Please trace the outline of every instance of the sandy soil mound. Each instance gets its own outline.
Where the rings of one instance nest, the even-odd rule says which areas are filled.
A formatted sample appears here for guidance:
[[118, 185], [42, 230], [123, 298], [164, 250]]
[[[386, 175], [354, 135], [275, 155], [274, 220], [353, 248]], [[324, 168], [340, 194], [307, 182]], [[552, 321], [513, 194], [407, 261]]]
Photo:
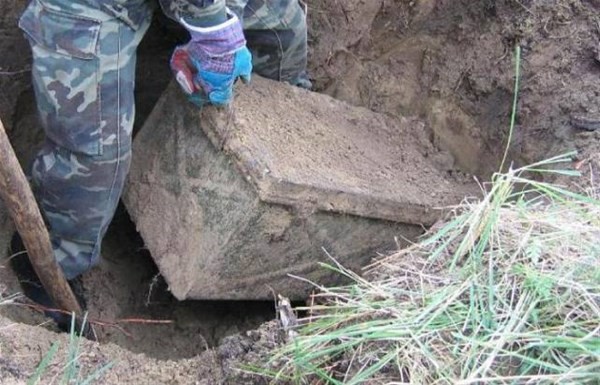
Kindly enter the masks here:
[[[174, 361], [159, 361], [140, 354], [134, 354], [114, 344], [98, 344], [82, 339], [81, 354], [78, 360], [84, 379], [106, 365], [113, 363], [111, 369], [107, 371], [98, 384], [141, 384], [146, 383], [167, 384], [211, 384], [218, 383], [212, 373], [218, 374], [220, 370], [215, 364], [212, 353], [205, 353], [193, 358]], [[55, 343], [59, 344], [59, 350], [44, 375], [41, 383], [51, 383], [52, 379], [64, 375], [65, 366], [69, 361], [67, 357], [69, 342], [69, 336], [65, 334], [57, 334], [39, 327], [15, 323], [0, 316], [0, 381], [4, 384], [24, 384], [34, 373], [40, 361]]]
[[[93, 383], [101, 385], [128, 384], [182, 384], [211, 385], [215, 384], [248, 385], [266, 383], [266, 381], [241, 369], [243, 365], [260, 365], [267, 360], [271, 351], [281, 345], [283, 339], [276, 321], [266, 323], [257, 330], [226, 338], [217, 349], [205, 351], [193, 357], [184, 359], [158, 360], [143, 354], [137, 354], [112, 343], [101, 344], [83, 339], [74, 343], [69, 340], [69, 335], [62, 333], [58, 334], [43, 328], [16, 323], [0, 315], [0, 383], [5, 385], [24, 384], [35, 375], [37, 369], [44, 358], [50, 357], [48, 364], [42, 374], [40, 384], [54, 383], [64, 377], [70, 361], [69, 355], [70, 347], [78, 346], [76, 373], [81, 382], [98, 375]], [[59, 348], [53, 356], [48, 355], [55, 343]]]

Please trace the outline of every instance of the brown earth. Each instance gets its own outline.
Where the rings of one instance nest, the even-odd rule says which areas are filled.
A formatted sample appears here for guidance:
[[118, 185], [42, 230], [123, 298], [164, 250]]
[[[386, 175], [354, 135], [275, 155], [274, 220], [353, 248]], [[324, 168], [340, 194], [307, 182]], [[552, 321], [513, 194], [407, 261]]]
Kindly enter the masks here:
[[[594, 117], [600, 113], [600, 65], [597, 61], [600, 31], [600, 3], [596, 0], [527, 0], [521, 1], [409, 0], [309, 0], [311, 74], [318, 90], [350, 103], [395, 116], [415, 116], [425, 121], [426, 136], [434, 146], [453, 154], [443, 162], [484, 177], [497, 169], [507, 138], [513, 92], [514, 70], [513, 54], [516, 43], [522, 47], [522, 72], [517, 123], [509, 160], [520, 163], [543, 159], [569, 149], [579, 149], [581, 161], [598, 157], [598, 133], [579, 130], [570, 123], [573, 115], [582, 114]], [[91, 304], [100, 316], [112, 319], [137, 315], [152, 318], [173, 318], [178, 322], [169, 326], [135, 325], [132, 339], [110, 329], [104, 332], [107, 340], [120, 344], [85, 345], [82, 363], [87, 370], [114, 359], [118, 366], [106, 375], [103, 383], [261, 383], [254, 377], [235, 377], [236, 359], [245, 362], [269, 356], [269, 350], [279, 342], [274, 324], [267, 324], [262, 331], [225, 339], [220, 348], [206, 352], [200, 335], [215, 345], [222, 336], [253, 326], [273, 313], [271, 307], [248, 314], [253, 308], [227, 304], [219, 317], [212, 304], [177, 305], [170, 301], [164, 309], [147, 310], [144, 304], [156, 273], [147, 256], [137, 251], [140, 245], [131, 240], [132, 226], [116, 222], [105, 248], [106, 263], [85, 277]], [[25, 1], [7, 0], [0, 5], [0, 116], [16, 138], [35, 122], [26, 71], [29, 65], [27, 46], [14, 24]], [[52, 341], [65, 339], [43, 327], [25, 326], [44, 322], [44, 318], [22, 307], [4, 305], [0, 307], [0, 383], [22, 383], [32, 373]], [[166, 62], [173, 43], [177, 40], [156, 24], [141, 48], [138, 78], [139, 126], [170, 78]], [[18, 284], [0, 261], [0, 280], [3, 296], [18, 292]], [[3, 251], [10, 234], [10, 224], [0, 208], [0, 246]], [[159, 287], [155, 299], [168, 295]], [[240, 312], [247, 319], [238, 323]]]
[[[197, 354], [189, 358], [180, 359], [174, 358], [159, 360], [143, 354], [136, 354], [112, 343], [101, 344], [82, 339], [79, 344], [78, 365], [79, 381], [83, 381], [109, 366], [98, 379], [91, 383], [108, 385], [123, 384], [159, 384], [196, 385], [233, 384], [237, 385], [266, 384], [259, 376], [239, 371], [239, 363], [243, 362], [248, 364], [266, 362], [269, 358], [268, 353], [282, 344], [283, 337], [279, 332], [277, 322], [264, 323], [259, 329], [224, 339], [220, 346], [211, 351], [199, 345]], [[25, 384], [27, 380], [33, 376], [41, 360], [47, 356], [53, 344], [58, 344], [58, 351], [51, 359], [41, 378], [40, 384], [62, 383], [69, 360], [68, 355], [70, 346], [76, 347], [69, 340], [69, 335], [55, 333], [40, 327], [17, 323], [0, 315], [0, 383], [7, 385]]]
[[600, 90], [600, 64], [597, 60], [599, 45], [599, 2], [566, 0], [536, 1], [506, 1], [430, 0], [414, 1], [321, 1], [311, 12], [313, 74], [320, 89], [340, 99], [386, 113], [419, 116], [427, 121], [434, 144], [452, 151], [455, 161], [465, 170], [484, 175], [497, 169], [506, 141], [513, 94], [515, 43], [522, 47], [522, 72], [517, 125], [512, 146], [512, 160], [522, 163], [543, 159], [566, 149], [581, 148], [578, 139], [589, 135], [571, 127], [569, 115], [581, 113], [599, 116], [598, 98]]

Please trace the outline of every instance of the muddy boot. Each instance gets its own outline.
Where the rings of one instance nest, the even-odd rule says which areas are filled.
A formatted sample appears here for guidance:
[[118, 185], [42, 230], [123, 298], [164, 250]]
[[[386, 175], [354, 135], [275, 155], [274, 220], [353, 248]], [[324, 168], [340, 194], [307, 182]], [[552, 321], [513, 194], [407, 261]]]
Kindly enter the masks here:
[[[54, 309], [56, 306], [43, 286], [30, 261], [26, 249], [18, 232], [15, 232], [12, 238], [9, 254], [11, 256], [9, 260], [11, 267], [18, 279], [25, 296], [37, 304], [47, 309]], [[71, 315], [57, 311], [45, 310], [44, 314], [48, 317], [54, 320], [59, 329], [64, 332], [69, 333], [71, 329], [72, 318]], [[83, 311], [87, 308], [83, 294], [83, 285], [79, 276], [68, 282]], [[96, 334], [87, 322], [82, 331], [81, 324], [78, 319], [75, 324], [75, 329], [76, 333], [91, 340], [96, 340]]]

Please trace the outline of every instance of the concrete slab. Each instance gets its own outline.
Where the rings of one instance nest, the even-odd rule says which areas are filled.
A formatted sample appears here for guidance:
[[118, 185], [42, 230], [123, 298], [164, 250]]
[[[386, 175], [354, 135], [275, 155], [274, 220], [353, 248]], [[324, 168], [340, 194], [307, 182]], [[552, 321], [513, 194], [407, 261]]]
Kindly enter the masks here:
[[258, 192], [260, 199], [266, 202], [305, 206], [315, 209], [416, 224], [432, 224], [440, 214], [431, 209], [460, 201], [472, 187], [471, 183], [465, 184], [463, 179], [458, 180], [443, 169], [435, 165], [429, 156], [437, 152], [425, 138], [427, 132], [422, 122], [415, 119], [395, 119], [363, 108], [352, 106], [329, 97], [277, 84], [264, 79], [257, 79], [251, 87], [245, 87], [238, 92], [233, 111], [216, 113], [212, 109], [203, 115], [202, 126], [214, 143], [232, 155], [243, 172], [249, 175]]
[[174, 295], [180, 299], [263, 299], [272, 297], [272, 290], [293, 298], [301, 298], [309, 292], [310, 285], [287, 276], [292, 273], [323, 284], [338, 284], [342, 278], [318, 266], [318, 262], [327, 262], [325, 249], [347, 267], [358, 270], [379, 252], [388, 252], [398, 247], [394, 239], [415, 239], [425, 225], [432, 224], [441, 213], [434, 208], [457, 203], [473, 190], [473, 185], [455, 177], [439, 164], [440, 154], [427, 140], [427, 131], [421, 122], [413, 119], [397, 119], [346, 104], [326, 96], [255, 77], [251, 85], [237, 87], [235, 103], [231, 109], [204, 108], [201, 112], [189, 103], [174, 84], [169, 87], [135, 140], [131, 174], [124, 198], [126, 206]]

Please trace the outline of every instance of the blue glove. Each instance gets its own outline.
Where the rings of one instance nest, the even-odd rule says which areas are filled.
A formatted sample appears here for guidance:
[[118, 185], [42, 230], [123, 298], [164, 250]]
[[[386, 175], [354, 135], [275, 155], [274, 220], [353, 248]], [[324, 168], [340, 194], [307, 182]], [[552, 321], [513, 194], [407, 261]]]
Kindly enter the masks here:
[[171, 67], [178, 82], [191, 101], [197, 105], [202, 106], [207, 103], [222, 106], [230, 103], [233, 95], [233, 84], [240, 77], [245, 83], [250, 81], [252, 69], [252, 57], [247, 47], [241, 24], [238, 18], [228, 10], [228, 21], [213, 27], [198, 27], [189, 24], [181, 18], [180, 23], [190, 32], [191, 38], [190, 42], [175, 49], [171, 59]]

